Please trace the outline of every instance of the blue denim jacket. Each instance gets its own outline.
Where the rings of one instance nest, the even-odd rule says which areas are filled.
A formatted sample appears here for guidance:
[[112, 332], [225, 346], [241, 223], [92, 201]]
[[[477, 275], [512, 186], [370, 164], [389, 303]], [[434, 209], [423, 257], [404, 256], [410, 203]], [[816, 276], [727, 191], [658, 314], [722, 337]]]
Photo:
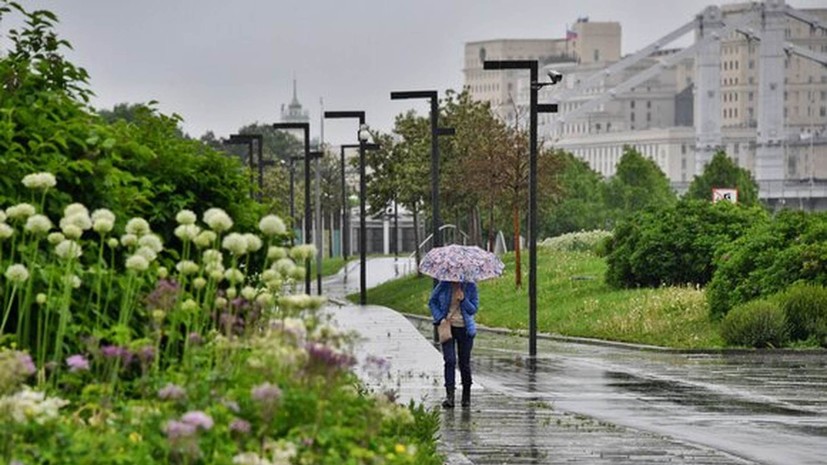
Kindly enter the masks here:
[[[432, 315], [434, 324], [437, 324], [448, 315], [452, 294], [452, 282], [445, 281], [441, 281], [433, 288], [428, 305]], [[460, 301], [460, 309], [468, 336], [475, 336], [476, 332], [476, 327], [474, 316], [477, 313], [479, 301], [477, 288], [475, 283], [460, 283], [464, 294], [464, 300]]]

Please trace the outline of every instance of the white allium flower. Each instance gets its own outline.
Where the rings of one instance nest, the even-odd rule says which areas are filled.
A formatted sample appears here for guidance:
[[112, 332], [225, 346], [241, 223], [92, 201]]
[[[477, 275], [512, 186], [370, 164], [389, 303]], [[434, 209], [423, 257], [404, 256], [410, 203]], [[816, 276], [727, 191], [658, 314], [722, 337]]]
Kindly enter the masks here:
[[78, 214], [83, 215], [89, 217], [89, 212], [87, 207], [80, 203], [72, 203], [64, 208], [64, 217], [69, 217]]
[[14, 283], [19, 284], [25, 282], [29, 277], [29, 271], [24, 265], [20, 264], [11, 264], [5, 272], [5, 278]]
[[245, 233], [244, 237], [247, 243], [247, 252], [255, 252], [261, 249], [262, 245], [263, 245], [261, 239], [257, 235], [250, 233]]
[[304, 279], [306, 275], [306, 268], [304, 267], [296, 266], [290, 271], [289, 276], [291, 278], [296, 281], [300, 281]]
[[65, 240], [65, 236], [60, 232], [52, 232], [54, 233], [50, 233], [47, 237], [47, 240], [50, 244], [55, 245], [59, 244]]
[[145, 235], [140, 237], [138, 241], [138, 245], [148, 247], [158, 254], [163, 250], [163, 244], [161, 239], [158, 235], [151, 233]]
[[99, 218], [92, 221], [94, 222], [92, 227], [94, 231], [100, 234], [106, 234], [112, 231], [114, 227], [114, 222], [107, 218]]
[[60, 227], [65, 230], [66, 226], [72, 225], [82, 230], [86, 230], [91, 229], [92, 225], [92, 221], [89, 216], [87, 212], [78, 211], [69, 215], [65, 215], [60, 221]]
[[176, 220], [179, 224], [184, 225], [188, 225], [196, 223], [197, 218], [196, 214], [192, 211], [187, 209], [183, 209], [176, 216]]
[[224, 276], [224, 272], [223, 268], [213, 269], [212, 270], [208, 269], [206, 271], [211, 279], [217, 282], [221, 282], [222, 281]]
[[292, 260], [288, 258], [278, 259], [271, 267], [278, 272], [283, 276], [288, 276], [296, 266]]
[[6, 412], [14, 422], [23, 424], [28, 422], [33, 421], [41, 425], [51, 420], [58, 418], [59, 414], [59, 409], [70, 402], [56, 397], [46, 397], [45, 393], [33, 390], [28, 386], [24, 385], [22, 390], [8, 396], [0, 397], [0, 411]]
[[228, 299], [235, 299], [237, 296], [237, 290], [235, 287], [231, 287], [226, 290], [226, 295]]
[[118, 247], [119, 246], [119, 242], [118, 239], [114, 238], [110, 238], [109, 240], [108, 238], [107, 244], [110, 248], [114, 249]]
[[7, 217], [6, 218], [6, 214], [4, 210], [0, 209], [0, 223], [5, 222]]
[[216, 249], [209, 249], [204, 252], [202, 258], [205, 263], [223, 263], [223, 256], [222, 252]]
[[38, 293], [36, 296], [35, 300], [38, 305], [42, 305], [46, 303], [47, 299], [47, 298], [46, 294], [42, 293]]
[[68, 238], [75, 240], [79, 239], [82, 235], [83, 231], [81, 228], [74, 224], [65, 224], [61, 226], [62, 233]]
[[198, 236], [201, 231], [200, 227], [194, 224], [181, 224], [175, 228], [174, 232], [175, 236], [185, 242], [190, 241], [194, 241]]
[[75, 274], [71, 274], [64, 277], [65, 283], [75, 289], [79, 288], [81, 286], [82, 282], [80, 278], [76, 275]]
[[226, 298], [222, 297], [217, 297], [215, 300], [215, 304], [217, 308], [224, 308], [227, 304], [228, 302]]
[[224, 210], [217, 208], [209, 208], [204, 214], [204, 222], [214, 231], [220, 233], [229, 230], [233, 225], [233, 221]]
[[23, 179], [22, 182], [25, 187], [32, 189], [47, 189], [56, 186], [56, 179], [53, 174], [46, 172], [27, 174]]
[[177, 263], [176, 268], [180, 274], [185, 275], [196, 274], [199, 270], [199, 265], [194, 262], [190, 260], [183, 260]]
[[131, 247], [137, 245], [138, 241], [138, 237], [136, 235], [132, 234], [124, 234], [121, 238], [121, 244], [126, 247]]
[[100, 220], [107, 220], [113, 223], [115, 222], [116, 218], [113, 212], [104, 208], [100, 208], [102, 209], [97, 209], [92, 212], [91, 216], [91, 220], [94, 222]]
[[295, 246], [291, 249], [290, 254], [291, 257], [298, 262], [302, 262], [315, 256], [317, 251], [315, 245], [311, 244], [303, 244]]
[[287, 257], [287, 251], [285, 248], [276, 246], [270, 246], [268, 249], [267, 258], [272, 261], [278, 260]]
[[185, 300], [181, 305], [181, 309], [188, 312], [192, 312], [198, 309], [198, 305], [195, 300], [194, 300], [190, 298], [190, 299]]
[[234, 455], [232, 459], [232, 465], [272, 465], [274, 464], [270, 461], [261, 457], [254, 452], [245, 452]]
[[126, 225], [125, 230], [128, 234], [132, 234], [136, 236], [142, 236], [151, 232], [150, 224], [143, 218], [136, 217], [129, 220]]
[[279, 277], [278, 273], [274, 270], [272, 269], [268, 269], [264, 271], [263, 271], [261, 275], [261, 280], [265, 282], [270, 281]]
[[251, 301], [255, 298], [256, 294], [256, 289], [250, 286], [246, 286], [242, 288], [241, 293], [242, 297], [249, 301]]
[[152, 262], [157, 258], [157, 254], [153, 248], [146, 246], [140, 246], [135, 252], [136, 255], [140, 255], [147, 259], [147, 261]]
[[13, 235], [14, 233], [14, 229], [6, 223], [2, 222], [0, 222], [0, 240], [7, 239]]
[[81, 245], [76, 242], [72, 240], [65, 239], [56, 246], [55, 251], [58, 256], [62, 259], [72, 259], [80, 257], [82, 254], [82, 249]]
[[241, 271], [236, 268], [230, 268], [225, 271], [225, 278], [232, 283], [237, 283], [243, 281], [245, 276]]
[[242, 234], [236, 233], [230, 233], [223, 239], [222, 243], [222, 247], [230, 251], [234, 255], [239, 256], [244, 255], [247, 251], [247, 242], [245, 238]]
[[157, 274], [159, 279], [164, 279], [168, 277], [169, 272], [167, 268], [162, 266], [157, 269]]
[[204, 278], [199, 276], [193, 280], [193, 287], [197, 290], [203, 289], [206, 286], [207, 282]]
[[22, 203], [9, 207], [4, 211], [8, 219], [12, 220], [28, 218], [36, 213], [35, 207], [30, 204], [26, 203]]
[[286, 233], [287, 229], [285, 224], [282, 219], [275, 215], [267, 215], [260, 220], [259, 224], [259, 228], [264, 235], [269, 236], [281, 235]]
[[269, 292], [264, 291], [256, 297], [256, 303], [263, 307], [269, 306], [274, 303], [274, 299], [273, 295]]
[[149, 261], [145, 257], [141, 255], [136, 254], [127, 258], [126, 263], [126, 268], [131, 270], [140, 271], [144, 271], [148, 269], [149, 265]]
[[197, 237], [194, 240], [195, 245], [200, 248], [210, 247], [215, 243], [217, 236], [215, 232], [208, 230], [206, 230], [199, 233]]
[[35, 234], [42, 234], [47, 232], [51, 229], [53, 225], [51, 221], [47, 216], [39, 214], [35, 214], [28, 218], [25, 225], [25, 229]]

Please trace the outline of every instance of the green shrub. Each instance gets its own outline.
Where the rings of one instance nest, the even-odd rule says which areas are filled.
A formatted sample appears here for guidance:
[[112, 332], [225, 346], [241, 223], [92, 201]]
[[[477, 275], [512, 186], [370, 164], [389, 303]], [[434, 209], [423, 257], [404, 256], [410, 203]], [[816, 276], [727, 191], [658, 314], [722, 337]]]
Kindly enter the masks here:
[[827, 289], [821, 286], [800, 284], [792, 287], [780, 296], [781, 305], [784, 310], [790, 329], [790, 335], [793, 340], [806, 340], [812, 338], [823, 345], [827, 345]]
[[778, 213], [771, 221], [758, 221], [749, 231], [730, 243], [724, 243], [715, 254], [715, 273], [706, 291], [712, 315], [716, 317], [724, 315], [735, 305], [781, 292], [794, 283], [799, 282], [823, 285], [827, 283], [827, 213], [816, 214], [786, 210]]
[[751, 301], [733, 308], [724, 319], [721, 326], [722, 337], [731, 345], [754, 347], [758, 348], [775, 347], [782, 347], [788, 340], [789, 333], [786, 318], [783, 310], [779, 304], [772, 300], [763, 299]]
[[713, 259], [716, 249], [722, 244], [728, 243], [741, 236], [753, 223], [767, 217], [759, 209], [745, 208], [724, 202], [713, 204], [707, 201], [682, 200], [675, 205], [639, 214], [616, 228], [613, 241], [609, 248], [607, 282], [615, 287], [627, 287], [695, 284], [704, 285], [712, 278], [714, 268]]

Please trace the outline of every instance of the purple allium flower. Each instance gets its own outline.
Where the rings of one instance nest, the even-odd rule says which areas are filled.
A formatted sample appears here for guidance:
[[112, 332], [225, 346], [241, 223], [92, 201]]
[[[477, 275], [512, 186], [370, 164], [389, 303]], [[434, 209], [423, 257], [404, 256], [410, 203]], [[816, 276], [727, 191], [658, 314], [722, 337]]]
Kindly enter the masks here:
[[196, 431], [196, 425], [181, 421], [171, 420], [164, 425], [164, 432], [167, 436], [169, 440], [174, 440], [193, 436]]
[[188, 336], [189, 342], [191, 345], [195, 345], [197, 346], [202, 344], [203, 342], [203, 338], [200, 333], [196, 332], [191, 332]]
[[222, 405], [223, 405], [231, 411], [235, 413], [239, 413], [240, 411], [240, 407], [238, 403], [237, 402], [233, 400], [225, 399], [226, 400], [222, 400]]
[[172, 383], [168, 383], [158, 391], [158, 398], [165, 400], [178, 400], [183, 399], [186, 395], [185, 389], [177, 385]]
[[207, 414], [201, 411], [191, 411], [184, 414], [181, 418], [183, 422], [205, 430], [211, 429], [214, 424], [213, 419]]
[[340, 369], [353, 366], [356, 362], [354, 358], [347, 354], [337, 352], [332, 348], [323, 344], [315, 343], [307, 343], [305, 347], [309, 356], [311, 361], [321, 365], [336, 369]]
[[175, 281], [167, 279], [162, 279], [157, 282], [156, 287], [146, 298], [145, 301], [147, 308], [151, 310], [162, 310], [167, 311], [172, 309], [177, 300], [180, 289], [179, 284]]
[[147, 346], [142, 347], [137, 351], [137, 355], [140, 361], [144, 363], [149, 363], [153, 361], [155, 356], [155, 349], [151, 346], [147, 345]]
[[281, 398], [282, 392], [279, 387], [268, 382], [252, 387], [251, 394], [252, 398], [257, 401], [268, 404], [274, 403]]
[[115, 358], [122, 357], [127, 350], [121, 347], [113, 345], [106, 345], [101, 347], [101, 351], [102, 355], [106, 358]]
[[74, 355], [70, 356], [66, 359], [66, 363], [69, 368], [69, 372], [88, 371], [89, 369], [89, 361], [83, 355], [79, 354]]
[[230, 423], [229, 427], [230, 431], [237, 432], [242, 434], [246, 434], [250, 433], [251, 429], [250, 423], [240, 418], [236, 418]]
[[31, 357], [28, 353], [24, 352], [18, 352], [17, 357], [18, 361], [23, 373], [27, 376], [30, 376], [36, 373], [36, 367]]

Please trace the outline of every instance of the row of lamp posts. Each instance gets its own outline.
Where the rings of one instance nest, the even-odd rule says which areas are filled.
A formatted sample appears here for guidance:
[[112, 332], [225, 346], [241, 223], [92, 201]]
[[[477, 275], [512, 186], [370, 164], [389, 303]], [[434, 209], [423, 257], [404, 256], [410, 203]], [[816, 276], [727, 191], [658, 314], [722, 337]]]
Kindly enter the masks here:
[[[538, 90], [546, 86], [555, 84], [560, 81], [560, 75], [552, 76], [552, 82], [538, 82], [538, 62], [533, 60], [488, 60], [483, 63], [485, 70], [530, 70], [529, 165], [529, 345], [529, 358], [533, 364], [537, 351], [537, 314], [536, 299], [537, 267], [536, 241], [537, 231], [537, 116], [539, 112], [557, 113], [557, 104], [538, 104]], [[359, 206], [360, 224], [359, 228], [360, 274], [360, 305], [366, 305], [366, 207], [365, 150], [380, 148], [377, 144], [368, 143], [370, 136], [363, 111], [324, 111], [324, 119], [359, 119], [359, 128], [357, 134], [358, 144], [342, 144], [340, 158], [343, 207], [342, 223], [343, 237], [343, 256], [346, 264], [349, 251], [350, 240], [348, 223], [349, 211], [345, 194], [345, 149], [359, 147]], [[428, 99], [430, 103], [431, 165], [432, 242], [434, 247], [442, 246], [439, 199], [439, 158], [438, 135], [455, 135], [455, 128], [440, 128], [438, 124], [438, 94], [436, 90], [391, 92], [390, 100], [413, 99]], [[299, 159], [304, 159], [305, 185], [305, 205], [303, 242], [310, 245], [312, 217], [310, 197], [310, 157], [322, 157], [322, 152], [311, 152], [309, 146], [309, 123], [273, 123], [273, 129], [299, 129], [303, 131], [304, 141], [304, 156], [290, 158], [290, 215], [295, 219], [293, 162]], [[229, 144], [248, 144], [250, 169], [253, 173], [253, 141], [258, 142], [259, 178], [259, 188], [263, 183], [262, 135], [239, 134], [230, 136]], [[310, 259], [306, 261], [305, 293], [311, 294]], [[321, 269], [318, 273], [318, 291], [321, 295]]]

